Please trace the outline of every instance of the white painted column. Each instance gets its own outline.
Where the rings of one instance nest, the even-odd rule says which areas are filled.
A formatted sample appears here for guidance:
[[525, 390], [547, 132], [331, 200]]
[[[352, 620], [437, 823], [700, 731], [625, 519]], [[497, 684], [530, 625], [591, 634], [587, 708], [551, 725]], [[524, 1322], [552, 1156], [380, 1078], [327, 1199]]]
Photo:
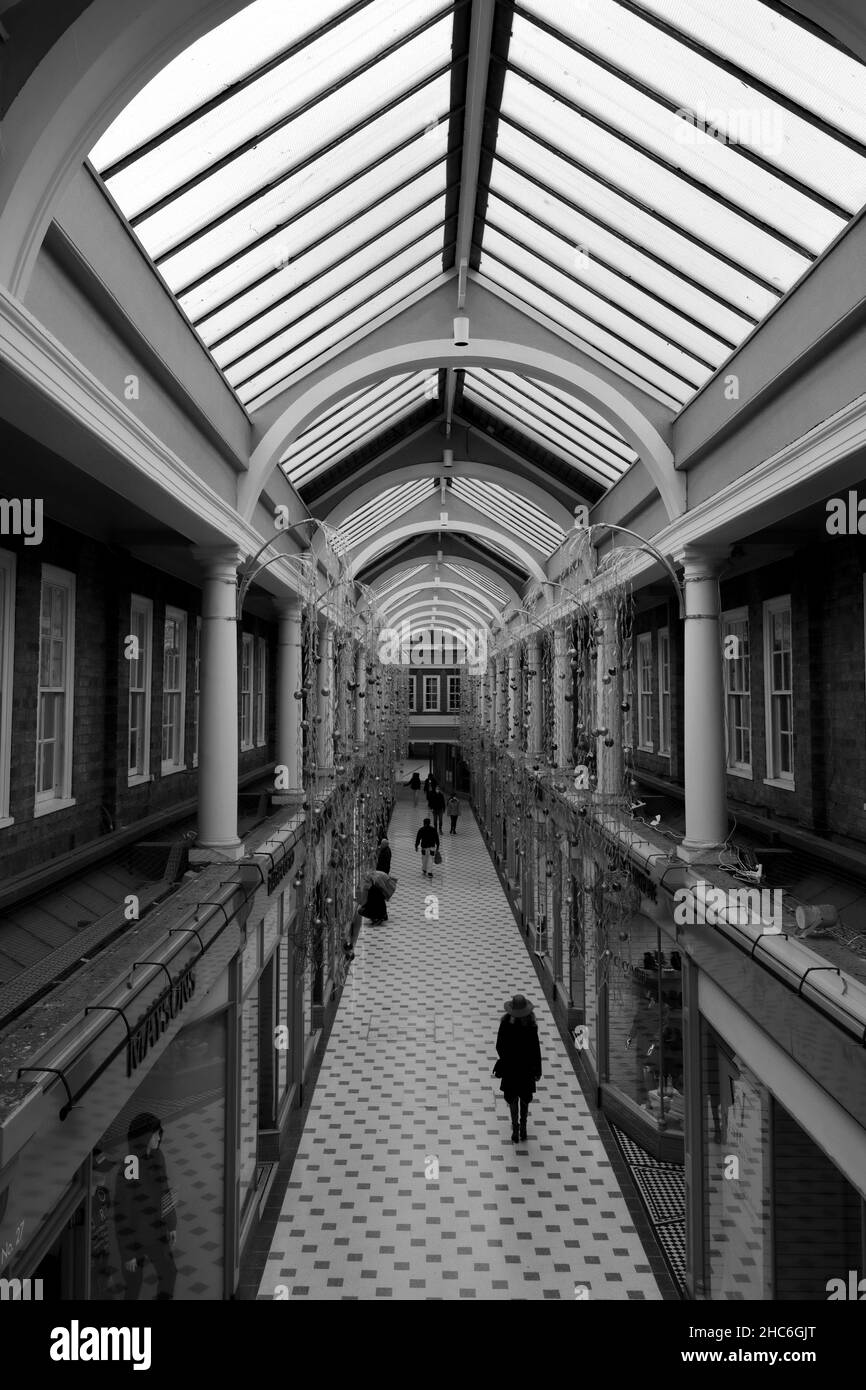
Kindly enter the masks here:
[[195, 861], [217, 857], [240, 859], [244, 848], [237, 834], [239, 733], [238, 712], [237, 569], [243, 558], [235, 547], [198, 547], [192, 552], [203, 569], [202, 618], [200, 670], [198, 793], [198, 841], [190, 857]]
[[495, 744], [497, 740], [498, 728], [498, 661], [495, 656], [491, 659], [489, 668], [490, 710], [490, 731], [491, 739]]
[[279, 790], [274, 799], [279, 804], [296, 801], [303, 788], [300, 753], [300, 727], [303, 711], [303, 701], [295, 698], [302, 688], [302, 613], [300, 600], [292, 599], [277, 603], [278, 627], [276, 710], [277, 720], [276, 761], [278, 767], [286, 767], [287, 773], [278, 781]]
[[507, 739], [509, 747], [514, 751], [519, 750], [519, 681], [520, 673], [516, 648], [513, 644], [508, 653], [507, 664]]
[[529, 644], [529, 668], [530, 674], [527, 682], [530, 726], [528, 733], [527, 752], [534, 759], [538, 759], [541, 755], [543, 747], [543, 695], [542, 674], [543, 670], [542, 657], [542, 638], [540, 634], [535, 634]]
[[573, 745], [571, 734], [572, 707], [565, 699], [566, 693], [570, 693], [570, 666], [567, 654], [568, 636], [565, 626], [557, 625], [554, 631], [553, 699], [555, 740], [557, 747], [555, 754], [557, 766], [561, 768], [570, 765]]
[[355, 665], [355, 680], [357, 684], [356, 699], [355, 734], [356, 743], [362, 747], [365, 745], [365, 715], [366, 693], [362, 696], [361, 691], [366, 692], [366, 674], [365, 650], [363, 645], [359, 645], [356, 652]]
[[728, 832], [724, 730], [724, 693], [720, 635], [720, 604], [718, 576], [730, 553], [726, 548], [707, 546], [687, 547], [676, 559], [685, 566], [684, 709], [684, 748], [686, 835], [678, 850], [679, 857], [696, 863], [708, 857], [714, 859]]
[[317, 668], [317, 712], [320, 717], [318, 725], [318, 766], [320, 770], [331, 770], [333, 766], [334, 711], [338, 693], [335, 689], [335, 680], [333, 656], [333, 625], [326, 617], [321, 620], [319, 643], [320, 662]]

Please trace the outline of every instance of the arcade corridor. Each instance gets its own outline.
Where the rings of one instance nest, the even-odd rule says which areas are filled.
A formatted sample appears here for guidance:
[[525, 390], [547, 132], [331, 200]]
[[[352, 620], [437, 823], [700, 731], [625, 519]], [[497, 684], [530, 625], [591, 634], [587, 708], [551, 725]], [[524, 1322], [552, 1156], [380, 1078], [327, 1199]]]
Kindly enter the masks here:
[[[398, 886], [384, 926], [363, 926], [329, 1042], [259, 1294], [259, 1298], [574, 1299], [576, 1285], [588, 1286], [590, 1299], [659, 1299], [659, 1287], [634, 1225], [476, 824], [466, 808], [454, 837], [442, 836], [443, 866], [425, 881], [412, 843], [423, 813], [402, 790], [389, 831]], [[491, 1074], [503, 1000], [521, 991], [536, 1005], [545, 1074], [529, 1113], [528, 1142], [511, 1145], [507, 1107]], [[439, 921], [425, 921], [425, 895], [439, 898]]]

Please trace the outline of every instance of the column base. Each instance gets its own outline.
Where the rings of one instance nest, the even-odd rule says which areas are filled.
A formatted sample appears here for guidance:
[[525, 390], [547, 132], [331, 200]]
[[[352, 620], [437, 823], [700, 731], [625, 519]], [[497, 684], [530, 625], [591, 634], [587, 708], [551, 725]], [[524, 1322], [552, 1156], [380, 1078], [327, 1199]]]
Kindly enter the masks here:
[[695, 844], [684, 841], [676, 847], [677, 857], [690, 865], [704, 863], [718, 865], [718, 855], [724, 847], [725, 842]]
[[215, 862], [236, 862], [245, 856], [245, 851], [243, 843], [239, 842], [235, 845], [227, 845], [215, 847], [198, 844], [189, 850], [189, 864], [207, 864]]

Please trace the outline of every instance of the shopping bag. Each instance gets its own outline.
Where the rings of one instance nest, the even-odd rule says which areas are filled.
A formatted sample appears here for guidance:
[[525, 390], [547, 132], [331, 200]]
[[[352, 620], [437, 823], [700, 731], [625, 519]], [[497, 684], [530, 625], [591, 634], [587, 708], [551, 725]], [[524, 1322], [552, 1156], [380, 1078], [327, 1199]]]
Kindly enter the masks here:
[[440, 851], [437, 847], [433, 859], [434, 864], [441, 865], [442, 861], [442, 856]]

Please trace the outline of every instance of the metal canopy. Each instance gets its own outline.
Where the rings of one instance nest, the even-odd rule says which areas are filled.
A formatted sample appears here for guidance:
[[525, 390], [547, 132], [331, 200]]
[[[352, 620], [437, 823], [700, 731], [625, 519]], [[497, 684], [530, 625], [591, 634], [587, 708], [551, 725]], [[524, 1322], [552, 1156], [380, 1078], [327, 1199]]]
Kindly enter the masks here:
[[[257, 0], [174, 60], [138, 94], [90, 152], [93, 166], [230, 386], [252, 417], [336, 347], [416, 296], [459, 260], [621, 377], [675, 412], [688, 402], [866, 203], [866, 68], [781, 6], [753, 0], [538, 0], [365, 0], [301, 6]], [[293, 442], [281, 462], [293, 486], [313, 497], [429, 418], [476, 420], [577, 500], [598, 500], [638, 457], [609, 421], [555, 386], [502, 370], [431, 370], [398, 374], [355, 391], [330, 408]], [[550, 555], [565, 533], [515, 493], [474, 479], [454, 479], [454, 494]], [[345, 541], [353, 548], [433, 492], [432, 479], [386, 490], [342, 524]]]

